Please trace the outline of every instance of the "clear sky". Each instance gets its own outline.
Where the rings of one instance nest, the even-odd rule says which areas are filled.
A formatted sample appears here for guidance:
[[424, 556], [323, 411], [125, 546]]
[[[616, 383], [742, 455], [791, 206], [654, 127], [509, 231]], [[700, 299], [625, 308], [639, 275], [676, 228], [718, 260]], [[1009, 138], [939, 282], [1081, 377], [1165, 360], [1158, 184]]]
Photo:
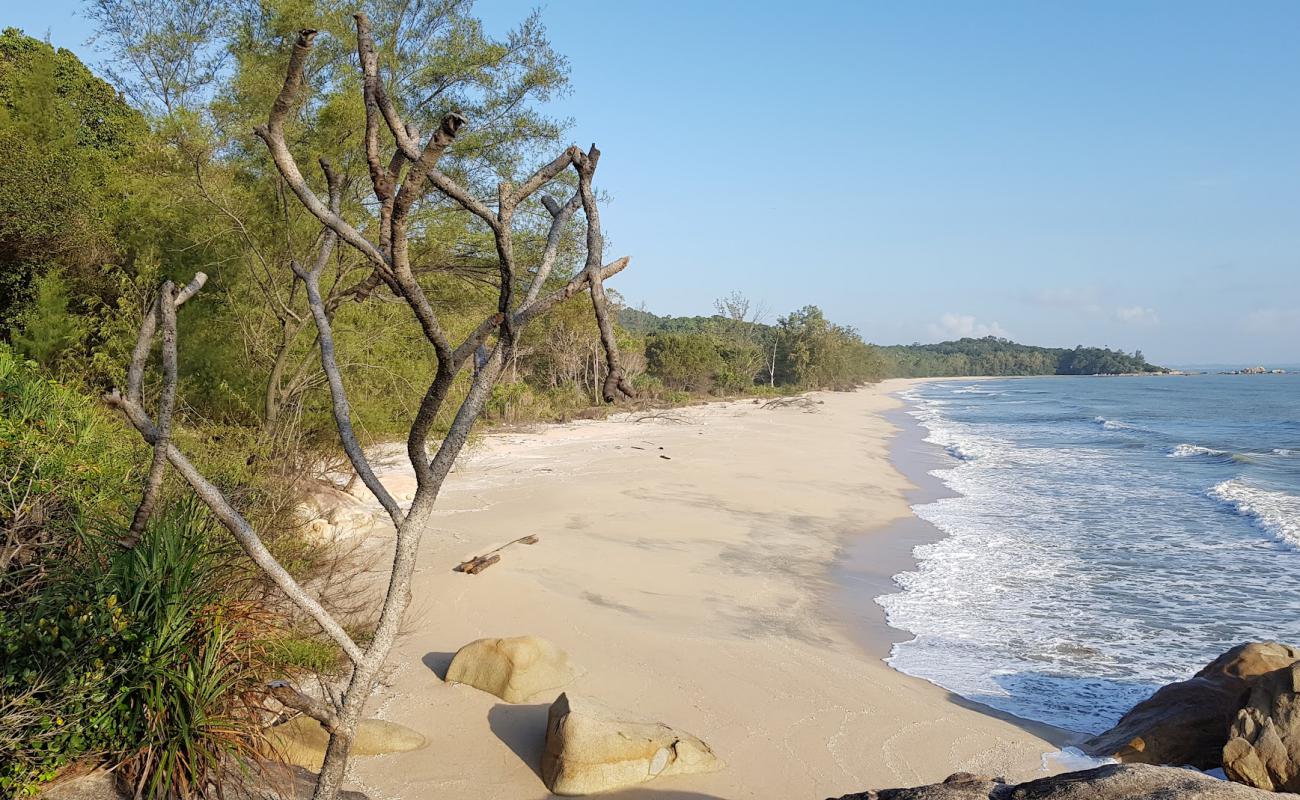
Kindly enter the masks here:
[[[614, 281], [629, 303], [674, 316], [710, 313], [712, 299], [737, 288], [779, 314], [811, 302], [880, 344], [993, 333], [1043, 345], [1095, 344], [1142, 350], [1157, 363], [1300, 362], [1300, 1], [1071, 1], [728, 2], [553, 0], [542, 7], [552, 42], [571, 61], [573, 92], [551, 110], [574, 119], [573, 139], [602, 148], [598, 185], [613, 197], [602, 217], [615, 255], [632, 254], [632, 267]], [[77, 0], [6, 1], [0, 19], [97, 61]], [[491, 30], [503, 31], [537, 4], [529, 0], [481, 0], [476, 8]]]

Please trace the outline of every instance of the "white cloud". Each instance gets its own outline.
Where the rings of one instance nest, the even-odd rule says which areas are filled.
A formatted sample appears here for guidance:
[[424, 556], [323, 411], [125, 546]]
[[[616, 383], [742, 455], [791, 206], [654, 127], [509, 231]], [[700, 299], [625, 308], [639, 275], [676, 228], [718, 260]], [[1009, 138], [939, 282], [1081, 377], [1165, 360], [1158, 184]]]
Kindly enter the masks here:
[[1159, 315], [1154, 309], [1140, 306], [1119, 307], [1112, 312], [1112, 317], [1121, 323], [1140, 325], [1157, 325], [1159, 321]]
[[1111, 306], [1113, 292], [1094, 286], [1076, 287], [1049, 287], [1038, 290], [1029, 299], [1033, 304], [1049, 308], [1064, 309], [1085, 317], [1106, 318], [1126, 324], [1152, 326], [1159, 324], [1159, 314], [1155, 309], [1137, 304]]
[[979, 338], [990, 336], [994, 336], [1002, 338], [1010, 338], [1010, 334], [996, 321], [987, 324], [979, 322], [973, 315], [948, 313], [941, 316], [939, 322], [928, 325], [932, 336], [941, 340], [959, 339], [968, 337]]

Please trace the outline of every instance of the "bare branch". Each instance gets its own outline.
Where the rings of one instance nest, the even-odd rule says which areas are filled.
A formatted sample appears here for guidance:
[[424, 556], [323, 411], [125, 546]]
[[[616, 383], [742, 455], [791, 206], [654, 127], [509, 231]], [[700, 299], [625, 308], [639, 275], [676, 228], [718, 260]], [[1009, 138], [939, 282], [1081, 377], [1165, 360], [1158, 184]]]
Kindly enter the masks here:
[[266, 125], [256, 127], [255, 132], [265, 143], [279, 172], [289, 187], [309, 211], [350, 245], [365, 255], [379, 268], [387, 270], [389, 266], [382, 253], [336, 213], [330, 210], [308, 186], [285, 142], [283, 128], [286, 117], [295, 104], [303, 83], [303, 73], [316, 31], [305, 29], [300, 31], [292, 52], [284, 84], [273, 105]]
[[524, 301], [525, 306], [536, 300], [555, 263], [566, 225], [581, 204], [581, 192], [577, 191], [563, 207], [548, 195], [542, 197], [542, 202], [552, 217], [552, 223], [549, 230], [546, 246]]
[[[335, 356], [335, 346], [330, 320], [320, 293], [319, 280], [321, 273], [328, 262], [337, 237], [333, 231], [329, 231], [311, 270], [304, 270], [294, 261], [292, 265], [295, 275], [304, 282], [309, 306], [317, 328], [321, 364], [327, 378], [331, 396], [334, 417], [341, 443], [356, 473], [389, 515], [395, 527], [399, 527], [405, 517], [400, 506], [379, 480], [368, 461], [355, 435], [351, 422], [350, 407]], [[326, 174], [329, 185], [331, 207], [336, 210], [340, 203], [340, 181], [328, 162], [322, 159], [321, 165]]]
[[592, 182], [600, 152], [593, 143], [588, 153], [574, 155], [574, 165], [579, 177], [579, 190], [585, 215], [587, 219], [587, 245], [586, 270], [590, 280], [590, 294], [606, 358], [606, 375], [602, 392], [604, 402], [614, 402], [619, 392], [631, 399], [634, 393], [622, 370], [617, 342], [614, 334], [604, 290], [600, 264], [603, 248], [603, 237], [600, 227], [599, 215]]
[[[154, 303], [142, 321], [127, 373], [128, 398], [137, 403], [142, 403], [142, 389], [144, 372], [149, 353], [155, 336], [158, 322], [158, 299]], [[197, 293], [206, 282], [208, 275], [199, 271], [190, 282], [176, 296], [175, 306], [179, 307]]]
[[[219, 489], [209, 481], [184, 455], [174, 444], [168, 444], [166, 449], [168, 460], [237, 541], [248, 556], [288, 597], [315, 621], [344, 651], [354, 663], [359, 663], [365, 656], [362, 650], [317, 601], [306, 592], [265, 547], [257, 533], [230, 503]], [[156, 442], [158, 431], [141, 406], [113, 391], [104, 397], [106, 403], [122, 412], [127, 419], [150, 444]]]
[[166, 463], [166, 449], [171, 437], [173, 412], [177, 393], [176, 290], [172, 281], [164, 281], [156, 305], [162, 326], [162, 358], [164, 378], [158, 413], [158, 434], [149, 471], [144, 486], [141, 502], [137, 508], [127, 534], [120, 543], [125, 547], [134, 547], [138, 542], [152, 514], [161, 491]]
[[336, 712], [325, 703], [298, 690], [286, 681], [276, 680], [268, 684], [268, 693], [285, 707], [298, 711], [320, 722], [327, 732], [334, 733], [340, 726], [340, 721]]

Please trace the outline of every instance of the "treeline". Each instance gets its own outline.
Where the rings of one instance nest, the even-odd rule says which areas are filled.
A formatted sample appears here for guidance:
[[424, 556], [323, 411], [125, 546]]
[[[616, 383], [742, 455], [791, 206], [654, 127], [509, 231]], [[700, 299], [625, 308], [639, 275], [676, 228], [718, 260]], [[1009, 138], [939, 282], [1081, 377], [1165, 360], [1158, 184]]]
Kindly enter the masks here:
[[647, 374], [651, 380], [677, 390], [735, 393], [759, 389], [780, 390], [819, 388], [844, 389], [885, 377], [886, 365], [877, 349], [865, 343], [854, 329], [828, 321], [817, 306], [807, 306], [778, 318], [774, 325], [759, 321], [760, 312], [739, 292], [715, 302], [718, 313], [711, 316], [661, 317], [643, 310], [624, 308], [619, 311], [620, 326], [643, 340]]
[[991, 337], [969, 338], [935, 344], [917, 344], [880, 347], [881, 355], [889, 362], [889, 375], [900, 377], [1069, 375], [1097, 375], [1166, 372], [1164, 368], [1148, 363], [1140, 351], [1129, 354], [1117, 350], [1079, 346], [1072, 349], [1039, 347], [1019, 344], [1003, 338]]

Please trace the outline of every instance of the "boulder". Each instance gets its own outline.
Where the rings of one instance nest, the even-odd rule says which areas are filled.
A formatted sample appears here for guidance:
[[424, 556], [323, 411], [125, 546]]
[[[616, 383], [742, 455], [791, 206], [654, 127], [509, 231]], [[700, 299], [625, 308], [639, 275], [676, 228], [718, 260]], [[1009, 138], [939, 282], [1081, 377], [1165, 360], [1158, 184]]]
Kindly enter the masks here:
[[510, 703], [522, 703], [543, 692], [561, 689], [570, 683], [578, 674], [564, 651], [547, 640], [532, 635], [508, 638], [482, 639], [467, 644], [456, 653], [447, 671], [446, 682], [466, 684], [492, 694]]
[[[267, 741], [285, 763], [319, 771], [323, 762], [328, 743], [329, 735], [317, 721], [305, 716], [300, 716], [266, 731]], [[416, 731], [398, 724], [376, 719], [365, 719], [359, 724], [350, 753], [354, 756], [365, 756], [417, 750], [427, 745], [425, 737]]]
[[1238, 712], [1245, 704], [1253, 687], [1263, 676], [1300, 660], [1300, 649], [1274, 642], [1252, 642], [1235, 647], [1216, 659], [1190, 679], [1164, 686], [1125, 714], [1115, 727], [1083, 743], [1082, 749], [1091, 755], [1113, 757], [1123, 762], [1196, 766], [1201, 769], [1219, 768], [1228, 732]]
[[637, 721], [590, 700], [561, 694], [549, 709], [545, 745], [541, 766], [543, 782], [553, 794], [568, 796], [587, 795], [636, 785], [660, 776], [716, 771], [724, 766], [707, 744], [697, 738], [660, 723]]
[[951, 776], [943, 783], [911, 788], [889, 789], [846, 795], [838, 800], [1174, 800], [1271, 800], [1272, 794], [1256, 789], [1216, 779], [1191, 769], [1135, 764], [1114, 764], [1088, 770], [1061, 774], [1019, 784], [1008, 784], [998, 779], [961, 773]]
[[1239, 711], [1230, 729], [1228, 741], [1223, 750], [1222, 760], [1225, 773], [1232, 780], [1269, 791], [1300, 793], [1300, 662], [1269, 674], [1255, 684], [1245, 707]]

